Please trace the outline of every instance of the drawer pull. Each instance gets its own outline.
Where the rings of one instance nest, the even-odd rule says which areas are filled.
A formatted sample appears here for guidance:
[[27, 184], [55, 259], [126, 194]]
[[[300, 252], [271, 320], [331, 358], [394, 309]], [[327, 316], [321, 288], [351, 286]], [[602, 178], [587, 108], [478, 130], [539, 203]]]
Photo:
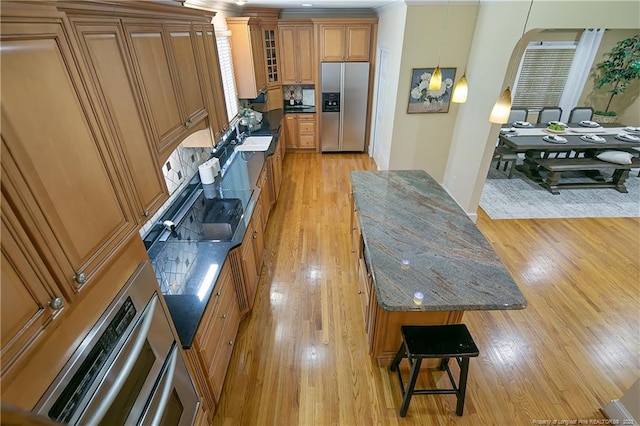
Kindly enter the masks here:
[[82, 272], [73, 276], [73, 278], [78, 284], [82, 284], [86, 283], [88, 278], [86, 274]]
[[223, 320], [227, 318], [227, 314], [223, 314], [221, 317], [222, 320], [223, 318]]
[[216, 297], [220, 297], [221, 294], [220, 291], [217, 291], [215, 295]]
[[232, 346], [234, 342], [232, 341], [234, 340], [231, 340], [227, 343], [231, 346]]
[[47, 305], [53, 309], [54, 310], [58, 310], [64, 307], [64, 301], [62, 298], [58, 297], [55, 298], [47, 302]]

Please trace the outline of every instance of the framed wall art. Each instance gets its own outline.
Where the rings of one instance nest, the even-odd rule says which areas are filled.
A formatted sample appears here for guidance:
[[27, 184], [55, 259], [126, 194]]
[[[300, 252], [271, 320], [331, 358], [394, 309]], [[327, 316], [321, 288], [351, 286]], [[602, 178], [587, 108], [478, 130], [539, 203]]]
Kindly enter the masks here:
[[442, 84], [440, 90], [428, 90], [428, 83], [435, 68], [413, 68], [412, 75], [407, 113], [447, 113], [449, 110], [450, 101], [455, 78], [456, 68], [441, 68], [442, 78]]

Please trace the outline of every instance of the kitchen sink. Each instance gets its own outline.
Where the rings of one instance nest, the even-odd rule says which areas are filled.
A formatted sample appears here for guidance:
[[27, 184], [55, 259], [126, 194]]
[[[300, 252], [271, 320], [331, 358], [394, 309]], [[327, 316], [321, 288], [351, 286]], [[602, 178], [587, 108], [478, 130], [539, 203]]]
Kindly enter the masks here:
[[250, 136], [245, 139], [242, 144], [235, 147], [235, 151], [266, 151], [269, 147], [273, 138], [272, 136]]

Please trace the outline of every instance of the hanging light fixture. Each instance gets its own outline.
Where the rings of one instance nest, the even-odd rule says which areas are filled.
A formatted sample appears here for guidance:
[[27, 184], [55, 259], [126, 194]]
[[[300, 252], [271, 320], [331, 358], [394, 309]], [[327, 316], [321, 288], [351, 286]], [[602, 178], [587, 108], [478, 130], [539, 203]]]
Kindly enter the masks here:
[[439, 65], [440, 60], [444, 41], [444, 37], [447, 24], [449, 9], [449, 1], [447, 0], [447, 3], [445, 19], [442, 31], [440, 49], [438, 59], [438, 64], [431, 77], [429, 81], [428, 88], [430, 90], [440, 90], [442, 83], [442, 74]]
[[[511, 91], [509, 86], [502, 93], [496, 102], [491, 112], [489, 119], [490, 122], [498, 124], [504, 124], [508, 122], [508, 117], [509, 117], [512, 104]], [[531, 1], [523, 29], [521, 39], [523, 38], [525, 33], [534, 0]], [[513, 75], [513, 66], [512, 68], [510, 80]]]
[[[468, 55], [465, 63], [463, 75], [458, 81], [455, 85], [452, 93], [451, 102], [456, 103], [466, 103], [468, 96], [468, 82], [466, 76], [466, 68], [468, 64]], [[471, 34], [473, 39], [474, 35], [480, 7], [480, 0], [477, 7], [474, 24]]]

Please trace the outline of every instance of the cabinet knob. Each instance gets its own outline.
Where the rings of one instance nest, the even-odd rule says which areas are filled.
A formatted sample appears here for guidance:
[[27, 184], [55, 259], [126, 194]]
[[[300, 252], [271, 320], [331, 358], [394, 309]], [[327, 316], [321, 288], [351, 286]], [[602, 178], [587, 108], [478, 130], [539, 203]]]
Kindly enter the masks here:
[[62, 308], [64, 306], [64, 302], [62, 298], [58, 297], [47, 302], [47, 305], [54, 310], [58, 310]]
[[185, 126], [187, 126], [187, 127], [192, 125], [192, 121], [190, 119], [185, 122]]
[[361, 293], [362, 295], [362, 291], [358, 291], [359, 296]]
[[221, 294], [219, 290], [218, 292], [216, 292], [215, 296], [218, 297], [220, 297]]
[[352, 248], [351, 253], [355, 253], [355, 249], [354, 251]]
[[145, 217], [148, 217], [150, 213], [148, 212], [150, 211], [143, 211], [142, 215]]
[[73, 278], [78, 284], [82, 284], [86, 283], [88, 278], [86, 274], [82, 272], [73, 276]]
[[227, 343], [231, 346], [233, 345], [233, 340], [231, 340]]
[[221, 317], [222, 320], [223, 318], [223, 320], [227, 318], [227, 314], [223, 314]]
[[256, 239], [257, 237], [257, 231], [254, 231], [253, 234], [253, 239]]

